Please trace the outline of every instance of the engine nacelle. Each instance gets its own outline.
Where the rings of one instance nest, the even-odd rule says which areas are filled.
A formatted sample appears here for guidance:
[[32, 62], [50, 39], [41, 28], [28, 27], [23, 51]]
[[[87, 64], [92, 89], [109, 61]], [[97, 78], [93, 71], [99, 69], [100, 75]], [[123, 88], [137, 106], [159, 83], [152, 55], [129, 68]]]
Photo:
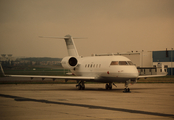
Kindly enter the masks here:
[[72, 56], [67, 56], [69, 57], [64, 57], [61, 62], [62, 66], [66, 69], [71, 69], [75, 68], [78, 64], [78, 59], [77, 58]]

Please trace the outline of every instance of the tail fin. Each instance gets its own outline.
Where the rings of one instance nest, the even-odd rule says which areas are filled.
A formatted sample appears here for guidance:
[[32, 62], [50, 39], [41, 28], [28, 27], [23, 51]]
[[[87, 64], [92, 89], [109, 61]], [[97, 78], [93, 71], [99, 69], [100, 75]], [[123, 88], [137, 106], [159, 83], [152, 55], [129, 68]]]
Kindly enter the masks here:
[[[75, 45], [73, 39], [73, 37], [69, 35], [64, 36], [66, 37], [52, 37], [38, 36], [41, 38], [49, 38], [60, 39], [64, 39], [66, 43], [67, 49], [69, 56], [79, 56]], [[74, 39], [78, 39], [80, 38], [76, 38]]]
[[73, 39], [70, 35], [66, 35], [64, 38], [66, 43], [67, 49], [69, 56], [79, 56], [75, 45]]

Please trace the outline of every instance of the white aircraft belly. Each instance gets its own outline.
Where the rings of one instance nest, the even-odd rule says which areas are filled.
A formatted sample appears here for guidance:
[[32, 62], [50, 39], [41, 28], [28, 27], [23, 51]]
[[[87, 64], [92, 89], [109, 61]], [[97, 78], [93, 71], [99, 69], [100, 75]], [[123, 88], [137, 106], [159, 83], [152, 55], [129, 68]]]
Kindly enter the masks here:
[[[135, 66], [115, 66], [117, 67], [109, 67], [102, 69], [103, 68], [99, 69], [79, 69], [81, 68], [74, 70], [76, 71], [71, 71], [76, 75], [77, 75], [89, 77], [93, 77], [97, 78], [93, 81], [98, 82], [124, 82], [128, 80], [129, 79], [136, 79], [138, 75], [138, 74], [137, 70]], [[129, 67], [129, 69], [127, 68]]]

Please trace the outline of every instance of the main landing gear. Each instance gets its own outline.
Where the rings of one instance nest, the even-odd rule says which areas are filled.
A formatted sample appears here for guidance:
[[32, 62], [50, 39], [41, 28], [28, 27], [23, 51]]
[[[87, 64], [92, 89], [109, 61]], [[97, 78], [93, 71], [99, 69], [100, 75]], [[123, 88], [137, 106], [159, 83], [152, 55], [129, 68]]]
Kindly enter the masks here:
[[130, 93], [130, 88], [129, 90], [128, 86], [131, 81], [132, 80], [129, 80], [125, 82], [125, 87], [126, 87], [123, 92], [126, 93]]
[[110, 89], [111, 91], [112, 87], [112, 84], [117, 87], [114, 83], [109, 83], [108, 85], [108, 82], [105, 86], [106, 90]]
[[78, 84], [78, 85], [75, 86], [78, 87], [79, 90], [84, 90], [85, 88], [85, 86], [84, 81], [80, 81]]

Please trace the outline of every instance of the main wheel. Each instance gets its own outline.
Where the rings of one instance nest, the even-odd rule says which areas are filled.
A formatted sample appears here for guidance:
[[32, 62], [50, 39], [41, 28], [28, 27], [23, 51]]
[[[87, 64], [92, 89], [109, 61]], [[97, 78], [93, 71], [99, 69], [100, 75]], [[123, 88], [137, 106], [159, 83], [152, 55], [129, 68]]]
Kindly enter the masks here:
[[130, 89], [128, 87], [127, 92], [130, 92]]
[[85, 89], [85, 85], [83, 85], [81, 89], [84, 90]]
[[111, 91], [112, 89], [112, 84], [108, 84], [110, 85], [108, 86]]
[[105, 86], [106, 90], [109, 89], [109, 85], [107, 83]]
[[82, 88], [82, 86], [80, 84], [78, 87], [78, 90], [81, 90]]

